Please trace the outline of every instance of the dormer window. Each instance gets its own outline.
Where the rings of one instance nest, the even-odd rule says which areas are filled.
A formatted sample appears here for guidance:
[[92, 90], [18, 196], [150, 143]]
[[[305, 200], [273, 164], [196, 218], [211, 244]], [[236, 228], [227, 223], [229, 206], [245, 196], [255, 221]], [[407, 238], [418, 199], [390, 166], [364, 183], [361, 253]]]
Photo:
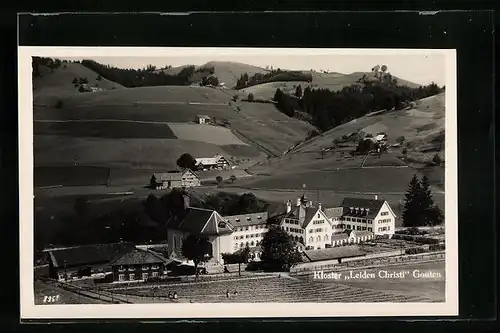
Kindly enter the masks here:
[[261, 216], [257, 216], [258, 219], [260, 220], [262, 217]]
[[240, 222], [240, 219], [238, 218], [235, 219], [236, 222]]
[[221, 228], [226, 228], [226, 223], [222, 221], [220, 223], [219, 221], [218, 227]]
[[246, 220], [249, 221], [251, 220], [251, 217], [246, 217]]

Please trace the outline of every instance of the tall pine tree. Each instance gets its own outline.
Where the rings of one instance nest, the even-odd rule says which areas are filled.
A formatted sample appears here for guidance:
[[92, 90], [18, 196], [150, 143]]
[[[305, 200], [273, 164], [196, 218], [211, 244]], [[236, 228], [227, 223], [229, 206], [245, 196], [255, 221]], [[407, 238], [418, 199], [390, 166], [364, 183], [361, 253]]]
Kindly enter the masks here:
[[424, 175], [421, 181], [421, 190], [420, 199], [421, 207], [425, 225], [437, 225], [443, 223], [444, 217], [440, 209], [435, 204], [433, 200], [431, 191], [429, 187], [429, 182], [428, 178]]
[[407, 191], [405, 195], [405, 201], [403, 213], [402, 215], [403, 219], [403, 223], [405, 227], [412, 227], [421, 226], [424, 224], [420, 202], [421, 193], [422, 191], [421, 186], [416, 174], [412, 178], [409, 184]]

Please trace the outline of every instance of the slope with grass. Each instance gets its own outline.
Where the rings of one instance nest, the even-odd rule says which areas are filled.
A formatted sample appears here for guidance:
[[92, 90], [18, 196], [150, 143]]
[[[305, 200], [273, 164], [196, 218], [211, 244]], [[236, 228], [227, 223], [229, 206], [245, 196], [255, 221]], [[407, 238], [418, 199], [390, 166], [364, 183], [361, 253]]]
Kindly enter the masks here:
[[35, 105], [53, 105], [62, 97], [77, 95], [81, 94], [77, 90], [72, 83], [74, 78], [87, 78], [90, 84], [106, 90], [115, 89], [121, 89], [125, 87], [104, 78], [97, 80], [98, 74], [95, 72], [78, 63], [63, 63], [60, 67], [52, 71], [48, 67], [40, 66], [40, 76], [33, 79], [33, 97]]
[[[297, 86], [301, 85], [303, 92], [306, 87], [310, 87], [312, 89], [328, 89], [332, 91], [338, 91], [347, 86], [355, 84], [365, 75], [369, 78], [373, 78], [373, 73], [363, 72], [355, 72], [350, 74], [330, 73], [306, 72], [311, 74], [312, 78], [312, 82], [310, 83], [303, 81], [275, 82], [264, 83], [238, 90], [242, 97], [246, 97], [250, 93], [254, 94], [255, 98], [260, 99], [268, 100], [273, 98], [277, 88], [288, 94], [294, 94]], [[399, 78], [397, 78], [399, 85], [405, 85], [411, 88], [418, 88], [419, 85], [409, 81]]]

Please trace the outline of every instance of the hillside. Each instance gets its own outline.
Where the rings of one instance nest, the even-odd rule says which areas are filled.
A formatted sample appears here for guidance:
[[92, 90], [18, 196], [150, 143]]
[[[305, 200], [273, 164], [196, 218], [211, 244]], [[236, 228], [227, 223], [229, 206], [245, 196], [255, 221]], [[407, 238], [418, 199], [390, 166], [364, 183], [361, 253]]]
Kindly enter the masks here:
[[101, 81], [97, 80], [98, 74], [84, 66], [78, 63], [64, 63], [62, 66], [51, 71], [48, 67], [40, 66], [40, 76], [33, 79], [34, 91], [33, 89], [34, 104], [51, 105], [61, 97], [75, 96], [80, 94], [72, 83], [74, 78], [87, 78], [89, 84], [107, 90], [124, 88], [120, 85], [104, 78]]
[[[101, 92], [77, 94], [63, 98], [61, 108], [34, 106], [34, 145], [36, 166], [59, 166], [86, 165], [106, 167], [117, 169], [153, 169], [159, 171], [176, 168], [176, 159], [186, 151], [197, 157], [210, 157], [220, 152], [242, 168], [246, 165], [263, 160], [266, 155], [277, 156], [304, 139], [313, 126], [304, 122], [290, 118], [278, 111], [273, 104], [232, 102], [233, 91], [214, 88], [182, 86], [157, 86], [109, 90]], [[209, 115], [217, 125], [200, 125], [194, 122], [196, 115]]]
[[[264, 99], [268, 100], [273, 98], [277, 88], [288, 94], [294, 94], [295, 92], [296, 86], [301, 85], [303, 90], [308, 86], [312, 89], [328, 89], [332, 91], [338, 91], [345, 87], [356, 83], [365, 75], [368, 77], [372, 77], [374, 73], [364, 72], [357, 72], [349, 74], [331, 73], [323, 73], [306, 71], [312, 75], [312, 82], [310, 83], [297, 81], [281, 82], [273, 82], [265, 83], [249, 87], [239, 90], [242, 96], [246, 96], [250, 93], [254, 94], [255, 98]], [[399, 85], [405, 85], [411, 88], [416, 88], [420, 86], [418, 84], [396, 77]]]
[[[214, 68], [214, 74], [218, 79], [220, 83], [224, 83], [226, 87], [232, 89], [236, 85], [236, 81], [239, 79], [242, 74], [247, 73], [249, 75], [253, 75], [257, 73], [264, 73], [268, 72], [265, 69], [255, 66], [242, 63], [226, 61], [211, 61], [203, 65], [196, 66], [196, 70], [202, 70], [205, 68]], [[165, 74], [172, 75], [176, 75], [183, 69], [190, 65], [182, 65], [184, 66], [173, 67], [165, 69], [161, 69]], [[161, 71], [157, 70], [156, 72]]]

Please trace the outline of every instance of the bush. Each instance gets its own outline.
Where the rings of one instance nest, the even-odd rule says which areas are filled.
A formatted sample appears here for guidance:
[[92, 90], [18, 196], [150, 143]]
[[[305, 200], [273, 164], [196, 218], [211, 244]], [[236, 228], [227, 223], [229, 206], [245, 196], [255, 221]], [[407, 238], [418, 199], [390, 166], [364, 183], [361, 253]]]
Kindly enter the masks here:
[[414, 248], [410, 248], [405, 250], [405, 254], [417, 254], [426, 252], [426, 250], [424, 248], [420, 247], [416, 247]]
[[96, 78], [97, 81], [101, 81], [102, 80], [102, 76], [100, 75], [99, 74]]
[[249, 101], [247, 102], [254, 102], [255, 100], [254, 94], [253, 93], [249, 93], [248, 96], [247, 100]]
[[439, 239], [426, 237], [415, 237], [415, 241], [419, 243], [428, 244], [437, 244], [439, 243]]
[[245, 269], [247, 271], [260, 271], [264, 270], [264, 264], [261, 262], [252, 261], [248, 263]]
[[445, 250], [445, 244], [438, 244], [436, 245], [430, 245], [429, 247], [429, 251], [440, 251]]

